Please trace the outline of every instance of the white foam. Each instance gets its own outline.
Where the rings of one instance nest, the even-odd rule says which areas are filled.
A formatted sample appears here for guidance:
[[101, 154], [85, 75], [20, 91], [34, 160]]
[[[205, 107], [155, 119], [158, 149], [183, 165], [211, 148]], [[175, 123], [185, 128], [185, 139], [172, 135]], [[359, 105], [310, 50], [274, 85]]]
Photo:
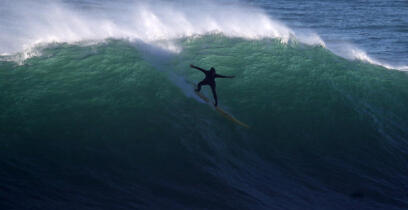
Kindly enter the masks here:
[[385, 62], [382, 62], [369, 56], [365, 51], [348, 42], [340, 41], [342, 42], [338, 42], [328, 43], [326, 47], [334, 53], [340, 56], [350, 60], [358, 60], [370, 63], [376, 65], [382, 66], [388, 69], [394, 69], [404, 71], [408, 71], [408, 66], [400, 65], [392, 65]]
[[235, 4], [223, 4], [210, 1], [196, 1], [192, 3], [183, 2], [175, 3], [170, 3], [162, 1], [127, 1], [120, 4], [104, 3], [98, 7], [76, 11], [71, 5], [55, 1], [43, 0], [39, 2], [23, 1], [10, 5], [6, 4], [8, 15], [16, 18], [6, 20], [6, 25], [2, 25], [3, 34], [0, 38], [0, 53], [15, 53], [30, 49], [41, 43], [64, 42], [72, 43], [87, 40], [103, 40], [107, 38], [135, 39], [153, 43], [160, 40], [159, 46], [178, 52], [182, 50], [173, 43], [164, 44], [163, 40], [170, 40], [193, 35], [215, 32], [221, 33], [227, 36], [254, 39], [269, 37], [279, 39], [286, 43], [293, 33], [289, 28], [278, 22], [273, 20], [260, 10], [253, 8], [248, 8]]
[[359, 60], [368, 62], [369, 63], [382, 66], [388, 69], [395, 69], [403, 71], [408, 71], [408, 66], [399, 66], [393, 65], [383, 62], [381, 62], [368, 56], [366, 52], [362, 50], [357, 48], [354, 48], [350, 50], [351, 53], [354, 58]]
[[[2, 32], [0, 36], [0, 55], [13, 54], [15, 60], [20, 63], [26, 59], [40, 54], [36, 47], [45, 43], [75, 43], [87, 41], [101, 41], [111, 38], [134, 40], [140, 40], [176, 53], [181, 52], [182, 48], [172, 41], [178, 38], [194, 36], [212, 33], [220, 33], [230, 37], [238, 37], [248, 39], [277, 38], [286, 44], [291, 38], [310, 45], [320, 45], [326, 47], [326, 43], [314, 32], [294, 31], [278, 21], [274, 20], [263, 11], [259, 9], [235, 3], [223, 3], [205, 0], [199, 0], [167, 2], [160, 0], [147, 1], [127, 0], [111, 2], [91, 2], [86, 4], [87, 8], [83, 9], [74, 8], [74, 5], [56, 0], [39, 0], [35, 1], [21, 0], [0, 2], [0, 11], [4, 20], [0, 22], [0, 28]], [[408, 66], [395, 66], [378, 61], [370, 57], [362, 50], [347, 44], [343, 46], [328, 47], [332, 52], [349, 59], [357, 59], [392, 69], [407, 70]]]

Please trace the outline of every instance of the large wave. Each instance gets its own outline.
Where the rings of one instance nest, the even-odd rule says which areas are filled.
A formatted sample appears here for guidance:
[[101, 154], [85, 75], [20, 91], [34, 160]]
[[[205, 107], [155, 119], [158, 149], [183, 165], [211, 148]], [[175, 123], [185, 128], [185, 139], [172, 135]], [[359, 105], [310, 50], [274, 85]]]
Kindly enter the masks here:
[[[388, 71], [382, 67], [356, 61], [349, 61], [337, 56], [321, 46], [309, 46], [295, 43], [286, 44], [274, 39], [249, 40], [214, 34], [193, 39], [185, 38], [177, 42], [184, 50], [176, 54], [142, 42], [137, 43], [118, 40], [112, 40], [89, 46], [58, 44], [43, 49], [43, 55], [27, 60], [25, 65], [16, 65], [11, 62], [0, 62], [0, 142], [4, 152], [0, 153], [0, 163], [4, 170], [1, 174], [0, 184], [12, 193], [6, 203], [9, 208], [23, 207], [15, 195], [23, 195], [27, 203], [49, 206], [53, 203], [59, 208], [66, 200], [81, 209], [87, 202], [104, 204], [103, 209], [129, 204], [125, 196], [130, 195], [136, 208], [164, 208], [169, 205], [184, 208], [204, 208], [210, 206], [216, 209], [252, 208], [269, 209], [281, 204], [282, 208], [301, 209], [305, 206], [320, 209], [323, 202], [327, 208], [343, 209], [348, 205], [364, 209], [381, 208], [392, 209], [407, 208], [405, 193], [408, 145], [407, 140], [407, 78], [404, 72]], [[203, 78], [201, 73], [187, 68], [191, 62], [204, 67], [215, 66], [220, 73], [237, 77], [231, 80], [217, 81], [220, 106], [232, 113], [239, 119], [250, 125], [250, 129], [239, 128], [219, 115], [208, 106], [191, 97], [193, 87], [184, 81], [196, 82]], [[107, 196], [114, 199], [110, 204], [103, 201]], [[35, 202], [39, 194], [45, 202]], [[86, 194], [83, 199], [71, 195]], [[25, 184], [21, 186], [19, 177], [23, 177]]]
[[[245, 6], [241, 3], [194, 2], [128, 1], [113, 4], [108, 2], [57, 2], [43, 1], [39, 3], [3, 1], [2, 13], [9, 18], [2, 20], [1, 46], [2, 60], [12, 60], [20, 55], [24, 65], [0, 60], [0, 186], [5, 198], [0, 207], [6, 209], [43, 208], [156, 209], [172, 207], [183, 209], [205, 208], [218, 209], [305, 209], [343, 209], [353, 207], [361, 209], [403, 209], [407, 207], [408, 135], [408, 84], [405, 72], [387, 71], [384, 67], [354, 60], [353, 45], [347, 49], [324, 42], [315, 34], [297, 32], [272, 19], [261, 10]], [[203, 78], [201, 73], [187, 67], [192, 63], [207, 68], [213, 66], [223, 75], [236, 75], [235, 79], [217, 81], [220, 106], [252, 127], [248, 129], [240, 128], [222, 117], [194, 96], [192, 84]], [[362, 51], [355, 51], [364, 60], [371, 59]], [[202, 92], [210, 96], [207, 87]]]

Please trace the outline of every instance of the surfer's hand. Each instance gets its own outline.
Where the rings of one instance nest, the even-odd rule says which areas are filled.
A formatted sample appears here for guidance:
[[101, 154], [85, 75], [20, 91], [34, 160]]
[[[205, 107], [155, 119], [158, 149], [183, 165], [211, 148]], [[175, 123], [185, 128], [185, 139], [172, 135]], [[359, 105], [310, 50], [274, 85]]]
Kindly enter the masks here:
[[196, 67], [192, 64], [190, 64], [190, 67], [192, 68]]

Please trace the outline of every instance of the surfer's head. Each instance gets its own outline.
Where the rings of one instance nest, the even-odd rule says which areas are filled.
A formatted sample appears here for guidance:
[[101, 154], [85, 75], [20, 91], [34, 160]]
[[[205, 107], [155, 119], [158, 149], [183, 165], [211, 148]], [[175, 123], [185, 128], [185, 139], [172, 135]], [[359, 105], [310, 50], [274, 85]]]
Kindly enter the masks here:
[[213, 67], [210, 68], [210, 73], [213, 74], [215, 74], [215, 68]]

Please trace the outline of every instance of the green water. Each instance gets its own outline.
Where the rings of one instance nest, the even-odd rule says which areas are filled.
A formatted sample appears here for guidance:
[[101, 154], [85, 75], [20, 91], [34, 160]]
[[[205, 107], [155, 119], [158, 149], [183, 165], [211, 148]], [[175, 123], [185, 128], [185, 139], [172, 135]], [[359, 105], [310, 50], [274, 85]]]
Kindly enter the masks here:
[[[234, 196], [235, 190], [245, 191], [252, 198], [266, 196], [270, 189], [253, 187], [272, 181], [285, 183], [290, 176], [301, 187], [298, 194], [290, 190], [291, 185], [275, 186], [284, 192], [284, 187], [296, 197], [307, 194], [315, 190], [348, 196], [357, 191], [384, 205], [407, 206], [403, 187], [407, 184], [408, 122], [408, 76], [404, 73], [357, 61], [350, 61], [337, 56], [320, 46], [308, 46], [293, 42], [284, 44], [277, 40], [248, 40], [224, 37], [220, 35], [208, 35], [200, 37], [175, 40], [184, 49], [179, 53], [170, 53], [143, 43], [114, 40], [92, 45], [72, 44], [55, 44], [41, 50], [41, 55], [25, 60], [22, 65], [12, 62], [0, 61], [0, 131], [3, 166], [11, 171], [2, 174], [5, 185], [24, 190], [8, 181], [23, 175], [29, 184], [42, 174], [49, 174], [43, 184], [53, 183], [57, 186], [85, 186], [83, 192], [94, 192], [96, 184], [114, 182], [112, 192], [155, 189], [151, 193], [155, 199], [172, 195], [174, 199], [189, 198], [191, 202], [218, 203], [200, 198], [201, 192], [189, 187], [196, 185], [206, 193], [221, 193], [223, 188]], [[191, 83], [196, 83], [203, 79], [202, 72], [189, 68], [190, 63], [208, 69], [213, 66], [222, 75], [236, 75], [234, 79], [217, 79], [217, 89], [220, 107], [252, 127], [246, 129], [233, 124], [194, 96]], [[60, 178], [64, 173], [75, 173], [85, 171], [76, 177]], [[54, 192], [52, 186], [47, 192], [31, 190], [36, 194], [44, 195]], [[12, 168], [13, 162], [23, 165], [17, 171]], [[211, 98], [210, 90], [206, 86], [203, 91]], [[247, 180], [248, 185], [242, 184], [241, 179]], [[95, 179], [94, 173], [103, 175]]]

